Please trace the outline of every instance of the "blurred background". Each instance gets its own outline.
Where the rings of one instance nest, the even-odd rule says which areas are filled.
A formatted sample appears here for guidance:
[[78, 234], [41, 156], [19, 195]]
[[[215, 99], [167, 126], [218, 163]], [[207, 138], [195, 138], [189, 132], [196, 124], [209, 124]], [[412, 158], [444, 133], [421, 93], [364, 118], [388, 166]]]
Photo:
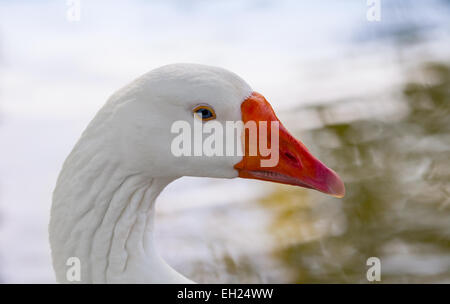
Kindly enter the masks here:
[[[329, 166], [339, 173], [346, 183], [347, 193], [345, 199], [335, 199], [313, 191], [255, 181], [182, 178], [165, 189], [158, 201], [156, 225], [159, 251], [174, 268], [197, 282], [284, 283], [366, 283], [367, 259], [374, 256], [381, 260], [381, 283], [450, 283], [450, 1], [380, 0], [380, 21], [367, 16], [370, 8], [365, 0], [332, 1], [205, 0], [185, 1], [64, 1], [0, 0], [0, 283], [43, 283], [55, 281], [51, 264], [47, 230], [52, 191], [61, 165], [86, 125], [112, 93], [138, 76], [161, 65], [177, 62], [193, 62], [220, 66], [235, 72], [270, 101], [284, 125]], [[78, 2], [80, 15], [74, 20], [71, 10]]]

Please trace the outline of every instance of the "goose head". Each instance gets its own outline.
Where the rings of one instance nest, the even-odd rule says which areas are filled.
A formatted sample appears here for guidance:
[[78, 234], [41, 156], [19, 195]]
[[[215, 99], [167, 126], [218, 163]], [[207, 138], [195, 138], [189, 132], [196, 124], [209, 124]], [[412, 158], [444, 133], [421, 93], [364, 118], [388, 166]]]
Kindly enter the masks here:
[[[146, 74], [113, 95], [94, 120], [95, 125], [104, 127], [98, 140], [103, 141], [110, 152], [109, 157], [114, 158], [131, 172], [136, 172], [153, 177], [169, 177], [192, 176], [227, 178], [237, 177], [262, 180], [311, 188], [338, 197], [344, 196], [345, 190], [344, 185], [338, 175], [313, 156], [304, 145], [290, 134], [278, 119], [269, 103], [261, 94], [254, 92], [248, 84], [237, 75], [222, 68], [193, 64], [172, 64], [154, 70]], [[277, 155], [276, 161], [268, 166], [264, 164], [270, 157], [261, 153], [250, 154], [251, 147], [257, 144], [249, 139], [250, 133], [238, 128], [232, 140], [235, 148], [235, 153], [226, 154], [227, 138], [230, 134], [216, 137], [223, 142], [223, 155], [205, 155], [204, 150], [197, 155], [195, 151], [195, 129], [200, 125], [203, 130], [221, 128], [224, 134], [227, 129], [227, 122], [255, 122], [258, 141], [265, 140], [271, 148], [272, 155]], [[276, 134], [270, 131], [278, 126], [278, 139], [274, 145], [271, 141]], [[186, 149], [188, 155], [178, 153], [174, 153], [174, 149]], [[265, 132], [260, 122], [267, 122]], [[209, 134], [203, 133], [203, 141]]]

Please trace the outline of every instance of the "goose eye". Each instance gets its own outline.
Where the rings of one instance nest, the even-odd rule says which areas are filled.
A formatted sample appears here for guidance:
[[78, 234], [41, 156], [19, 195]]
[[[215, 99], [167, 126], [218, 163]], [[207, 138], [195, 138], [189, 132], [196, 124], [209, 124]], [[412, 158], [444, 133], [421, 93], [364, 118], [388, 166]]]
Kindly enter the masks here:
[[212, 109], [212, 107], [204, 105], [199, 105], [201, 106], [197, 106], [193, 109], [193, 113], [199, 118], [203, 121], [206, 121], [211, 120], [216, 118], [216, 115], [214, 109]]

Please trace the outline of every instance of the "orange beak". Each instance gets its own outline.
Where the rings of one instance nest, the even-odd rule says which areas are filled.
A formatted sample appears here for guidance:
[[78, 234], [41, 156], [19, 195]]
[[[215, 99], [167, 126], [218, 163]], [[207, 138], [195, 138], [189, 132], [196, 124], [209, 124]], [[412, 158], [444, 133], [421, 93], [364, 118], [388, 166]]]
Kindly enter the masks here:
[[242, 160], [233, 167], [239, 171], [239, 177], [269, 181], [285, 184], [294, 185], [314, 189], [327, 194], [340, 198], [345, 195], [345, 189], [344, 184], [338, 175], [332, 170], [327, 167], [311, 154], [301, 142], [293, 137], [279, 121], [270, 105], [261, 94], [254, 92], [241, 105], [242, 118], [245, 125], [250, 121], [255, 121], [259, 140], [260, 141], [261, 126], [259, 122], [266, 121], [267, 132], [263, 132], [267, 138], [267, 148], [271, 149], [271, 122], [278, 122], [279, 126], [278, 139], [278, 161], [275, 166], [270, 167], [262, 166], [261, 160], [270, 158], [270, 156], [262, 156], [259, 148], [254, 156], [249, 153], [251, 144], [255, 145], [257, 142], [249, 140], [249, 129], [244, 131], [245, 152]]

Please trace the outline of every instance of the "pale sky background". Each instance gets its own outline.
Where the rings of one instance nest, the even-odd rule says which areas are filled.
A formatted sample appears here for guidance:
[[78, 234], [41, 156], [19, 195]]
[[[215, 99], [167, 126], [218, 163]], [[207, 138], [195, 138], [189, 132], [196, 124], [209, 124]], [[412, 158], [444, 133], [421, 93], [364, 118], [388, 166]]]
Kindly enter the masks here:
[[[66, 17], [67, 10], [66, 1], [1, 1], [0, 6], [0, 187], [0, 279], [6, 282], [54, 282], [47, 239], [47, 227], [52, 191], [61, 165], [85, 126], [112, 93], [143, 73], [162, 65], [177, 62], [193, 62], [221, 66], [240, 74], [255, 90], [264, 94], [279, 113], [281, 120], [288, 117], [287, 110], [293, 106], [350, 95], [375, 94], [398, 83], [400, 71], [390, 64], [394, 55], [384, 43], [361, 42], [372, 38], [373, 33], [391, 23], [392, 12], [382, 16], [382, 23], [369, 23], [366, 18], [366, 1], [180, 1], [103, 1], [81, 0], [81, 18], [79, 22], [69, 22]], [[194, 204], [221, 203], [259, 195], [260, 183], [240, 180], [216, 181], [187, 178], [172, 185], [166, 190], [160, 202], [162, 213]], [[441, 27], [431, 28], [428, 42], [437, 58], [448, 54], [448, 31], [448, 21], [445, 31]], [[420, 22], [441, 23], [449, 16], [433, 6], [420, 8]], [[196, 199], [179, 199], [181, 193], [187, 198], [195, 198], [200, 185], [207, 185], [214, 202], [203, 202]], [[225, 192], [229, 195], [226, 199], [215, 194]], [[162, 230], [172, 229], [167, 224]]]

